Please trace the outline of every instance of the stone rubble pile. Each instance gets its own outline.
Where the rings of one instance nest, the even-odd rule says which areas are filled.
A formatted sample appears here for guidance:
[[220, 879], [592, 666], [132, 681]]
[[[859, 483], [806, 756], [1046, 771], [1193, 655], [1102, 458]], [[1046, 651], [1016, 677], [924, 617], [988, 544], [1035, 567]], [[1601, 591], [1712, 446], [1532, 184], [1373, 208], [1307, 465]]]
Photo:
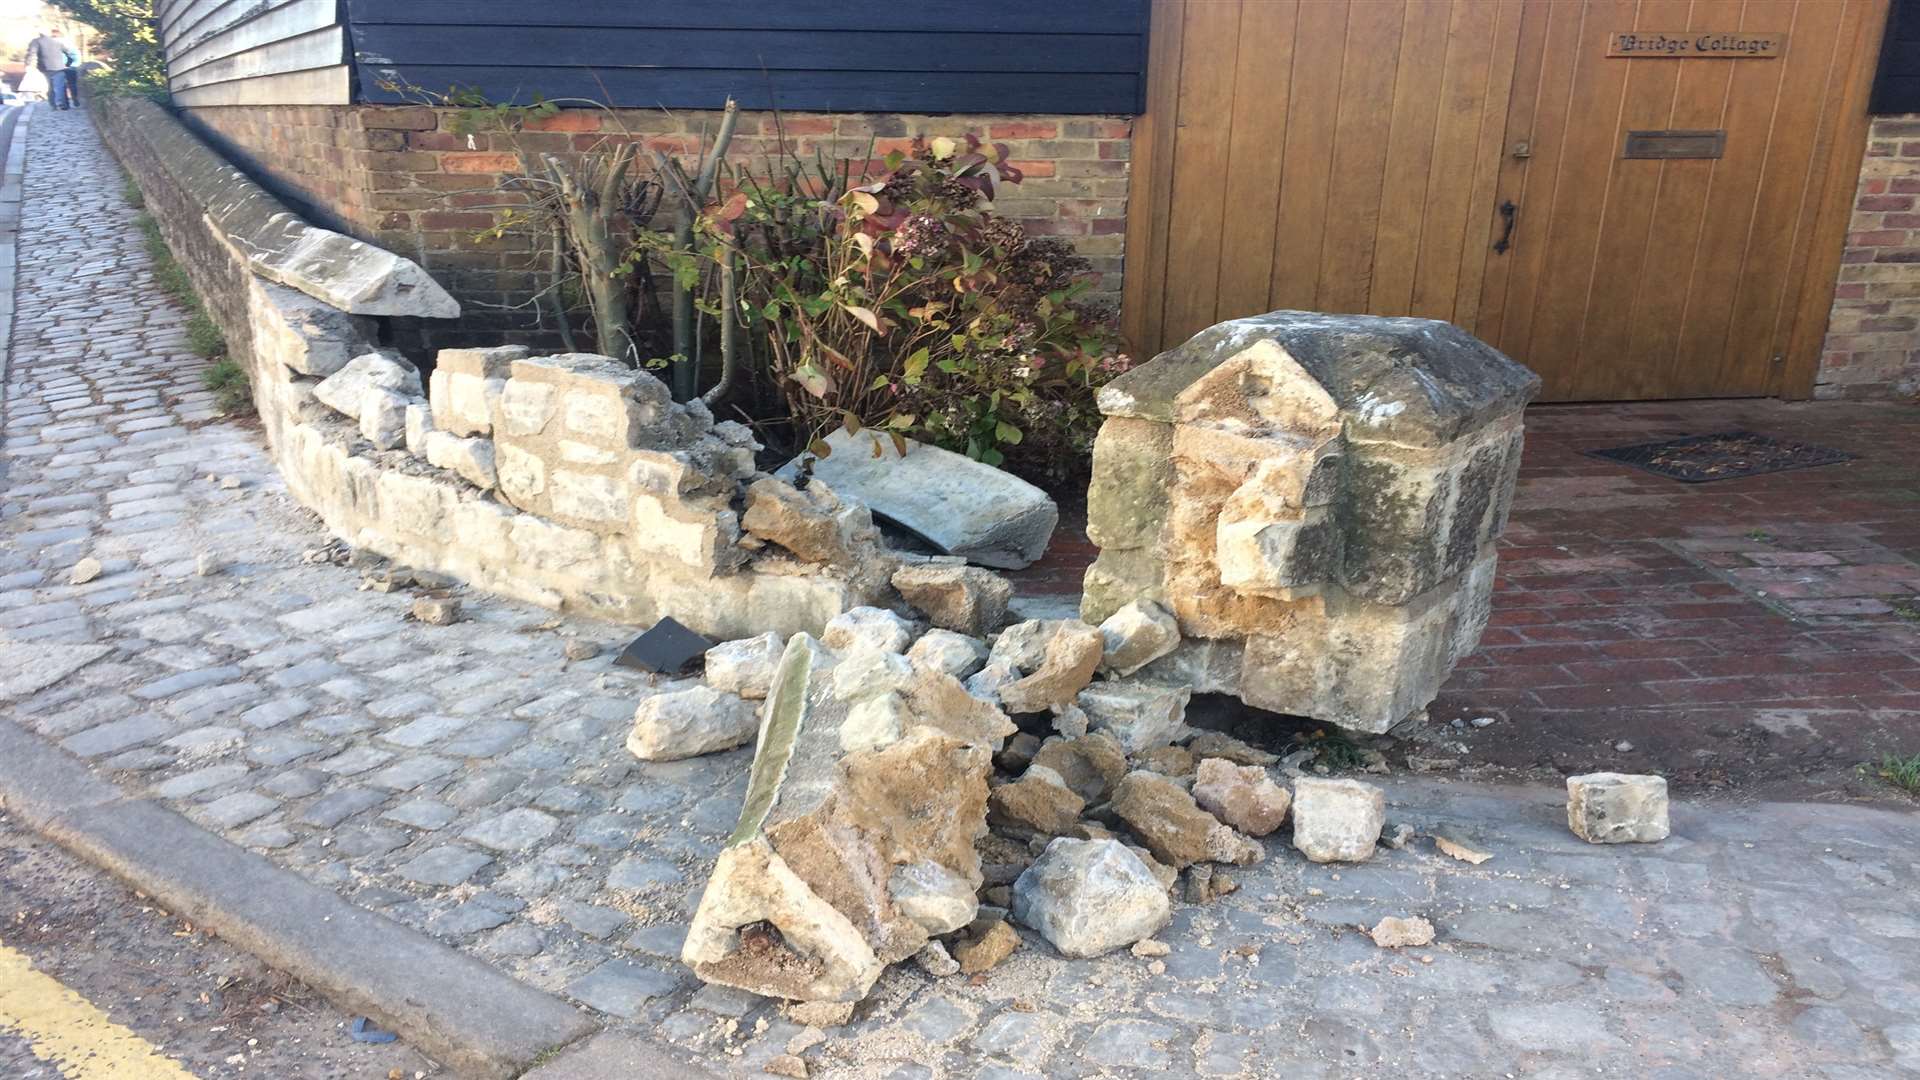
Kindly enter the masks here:
[[[1361, 781], [1307, 775], [1270, 752], [1185, 723], [1186, 690], [1117, 674], [1179, 646], [1166, 613], [1148, 601], [1096, 628], [1074, 620], [1025, 620], [982, 640], [875, 608], [852, 609], [828, 623], [821, 637], [765, 635], [716, 645], [707, 656], [706, 682], [667, 683], [638, 706], [631, 748], [656, 761], [759, 740], [741, 818], [702, 895], [682, 957], [702, 979], [773, 997], [846, 1006], [864, 999], [887, 966], [911, 959], [932, 977], [985, 972], [1019, 948], [1023, 926], [1068, 958], [1095, 957], [1130, 947], [1142, 958], [1165, 954], [1153, 937], [1168, 925], [1175, 902], [1202, 903], [1234, 889], [1233, 870], [1265, 858], [1264, 838], [1291, 824], [1291, 844], [1310, 861], [1350, 863], [1370, 859], [1379, 844], [1405, 848], [1415, 835], [1407, 825], [1387, 826], [1383, 789]], [[1664, 780], [1598, 775], [1570, 780], [1569, 820], [1576, 834], [1599, 842], [1665, 836]], [[1427, 944], [1435, 933], [1426, 918], [1395, 916], [1368, 931], [1383, 948]]]

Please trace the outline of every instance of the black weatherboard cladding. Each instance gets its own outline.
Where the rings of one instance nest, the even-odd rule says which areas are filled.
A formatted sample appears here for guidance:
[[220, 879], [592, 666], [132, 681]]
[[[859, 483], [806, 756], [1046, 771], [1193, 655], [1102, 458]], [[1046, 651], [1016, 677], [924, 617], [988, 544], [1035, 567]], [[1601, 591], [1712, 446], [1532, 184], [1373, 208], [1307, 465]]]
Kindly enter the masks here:
[[1892, 0], [1885, 37], [1870, 104], [1870, 112], [1876, 115], [1920, 113], [1920, 0]]
[[419, 101], [419, 91], [476, 90], [492, 102], [580, 97], [620, 107], [715, 108], [731, 95], [743, 108], [849, 112], [1135, 114], [1143, 111], [1149, 0], [548, 0], [347, 0], [360, 101]]

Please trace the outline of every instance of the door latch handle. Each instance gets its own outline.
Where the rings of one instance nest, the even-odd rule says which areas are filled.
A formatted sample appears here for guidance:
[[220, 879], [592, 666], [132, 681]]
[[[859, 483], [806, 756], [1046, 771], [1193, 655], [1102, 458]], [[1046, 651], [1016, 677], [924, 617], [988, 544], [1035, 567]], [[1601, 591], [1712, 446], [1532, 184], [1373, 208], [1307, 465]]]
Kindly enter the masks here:
[[1501, 237], [1492, 245], [1492, 250], [1496, 253], [1503, 254], [1510, 249], [1512, 237], [1516, 226], [1518, 206], [1511, 200], [1506, 200], [1499, 206], [1499, 212], [1504, 222], [1504, 227]]

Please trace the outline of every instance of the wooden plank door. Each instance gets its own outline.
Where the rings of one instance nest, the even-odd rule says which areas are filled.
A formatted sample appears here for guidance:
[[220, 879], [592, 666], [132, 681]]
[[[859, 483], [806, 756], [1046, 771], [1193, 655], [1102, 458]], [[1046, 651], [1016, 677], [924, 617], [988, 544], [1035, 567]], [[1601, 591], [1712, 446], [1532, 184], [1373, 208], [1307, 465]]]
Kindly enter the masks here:
[[1125, 324], [1137, 348], [1150, 354], [1221, 320], [1282, 308], [1419, 315], [1452, 320], [1471, 330], [1477, 321], [1492, 221], [1488, 213], [1500, 175], [1507, 106], [1521, 27], [1523, 0], [1155, 0], [1150, 47], [1148, 109], [1136, 129], [1136, 157], [1128, 223]]
[[[1511, 246], [1488, 260], [1478, 334], [1543, 375], [1546, 400], [1622, 400], [1758, 395], [1804, 396], [1810, 385], [1844, 229], [1830, 209], [1836, 198], [1851, 196], [1865, 129], [1864, 93], [1886, 0], [1528, 0], [1522, 25], [1498, 199], [1516, 208]], [[1779, 57], [1734, 59], [1623, 58], [1608, 55], [1612, 36], [1629, 30], [1692, 38], [1710, 30], [1785, 37]], [[1623, 156], [1629, 131], [1704, 131], [1725, 133], [1719, 157], [1642, 159]]]

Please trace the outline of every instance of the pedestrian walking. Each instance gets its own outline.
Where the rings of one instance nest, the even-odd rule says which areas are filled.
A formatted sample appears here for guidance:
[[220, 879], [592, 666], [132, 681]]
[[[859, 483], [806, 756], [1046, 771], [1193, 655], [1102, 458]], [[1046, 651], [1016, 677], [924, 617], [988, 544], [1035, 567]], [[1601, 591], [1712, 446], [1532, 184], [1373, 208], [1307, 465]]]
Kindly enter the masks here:
[[76, 67], [77, 55], [60, 37], [57, 31], [42, 30], [27, 46], [26, 66], [28, 70], [43, 73], [48, 83], [48, 99], [57, 109], [66, 110], [77, 104]]

